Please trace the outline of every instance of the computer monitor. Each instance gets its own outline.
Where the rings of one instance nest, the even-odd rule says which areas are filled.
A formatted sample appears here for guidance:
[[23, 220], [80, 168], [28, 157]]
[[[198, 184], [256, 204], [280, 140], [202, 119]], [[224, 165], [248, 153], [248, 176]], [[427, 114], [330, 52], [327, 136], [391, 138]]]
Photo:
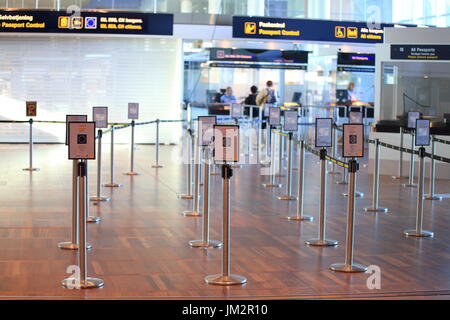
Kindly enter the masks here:
[[347, 105], [349, 102], [349, 98], [348, 91], [347, 89], [343, 90], [342, 89], [340, 90], [336, 90], [336, 104], [339, 105]]
[[300, 100], [302, 96], [302, 92], [294, 92], [293, 95], [292, 102], [295, 103], [301, 104]]

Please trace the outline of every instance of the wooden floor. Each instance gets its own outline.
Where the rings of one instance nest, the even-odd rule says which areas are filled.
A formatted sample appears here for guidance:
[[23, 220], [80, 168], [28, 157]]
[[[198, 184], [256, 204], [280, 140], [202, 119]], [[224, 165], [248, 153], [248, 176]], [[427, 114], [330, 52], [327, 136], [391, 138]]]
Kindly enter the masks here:
[[[402, 230], [415, 227], [416, 189], [403, 189], [398, 182], [386, 177], [381, 178], [380, 204], [391, 209], [388, 214], [365, 214], [362, 209], [371, 203], [371, 177], [364, 168], [358, 179], [358, 190], [366, 193], [366, 198], [357, 200], [355, 262], [380, 266], [382, 275], [381, 290], [369, 290], [366, 285], [369, 274], [339, 274], [329, 270], [329, 264], [345, 261], [346, 198], [340, 195], [347, 188], [334, 184], [340, 177], [328, 176], [328, 213], [327, 236], [340, 242], [337, 248], [312, 248], [304, 245], [305, 240], [317, 236], [318, 224], [319, 167], [316, 156], [307, 155], [307, 168], [305, 206], [306, 212], [316, 218], [314, 222], [299, 223], [286, 220], [285, 216], [296, 214], [296, 204], [279, 201], [274, 197], [285, 190], [268, 190], [260, 187], [268, 178], [260, 175], [258, 166], [249, 166], [236, 170], [232, 182], [231, 272], [247, 276], [248, 282], [245, 286], [229, 287], [210, 286], [204, 283], [204, 276], [220, 273], [222, 249], [201, 250], [190, 248], [187, 241], [201, 237], [202, 218], [185, 218], [179, 213], [191, 207], [191, 202], [177, 199], [177, 194], [185, 191], [184, 168], [177, 160], [181, 152], [177, 146], [161, 147], [163, 169], [151, 169], [155, 146], [138, 146], [135, 169], [143, 174], [132, 178], [121, 174], [129, 170], [129, 153], [127, 145], [119, 145], [116, 150], [116, 180], [126, 185], [119, 189], [104, 189], [104, 193], [113, 198], [111, 202], [90, 206], [91, 214], [102, 217], [101, 224], [88, 226], [89, 240], [94, 246], [88, 253], [90, 276], [102, 278], [105, 282], [105, 288], [89, 290], [68, 290], [61, 286], [67, 267], [76, 263], [77, 253], [57, 249], [57, 242], [70, 240], [72, 163], [68, 160], [66, 146], [41, 145], [35, 146], [35, 163], [42, 171], [33, 173], [21, 171], [27, 164], [27, 145], [1, 145], [0, 172], [0, 298], [150, 299], [273, 298], [363, 299], [380, 298], [394, 299], [405, 298], [449, 299], [450, 295], [450, 224], [449, 199], [442, 202], [425, 202], [424, 228], [436, 232], [433, 239], [404, 238]], [[212, 176], [212, 240], [221, 238], [221, 178]], [[90, 166], [90, 190], [94, 194], [96, 166], [94, 161]], [[109, 153], [104, 153], [104, 183], [109, 179]], [[450, 182], [437, 181], [437, 192], [450, 191]]]

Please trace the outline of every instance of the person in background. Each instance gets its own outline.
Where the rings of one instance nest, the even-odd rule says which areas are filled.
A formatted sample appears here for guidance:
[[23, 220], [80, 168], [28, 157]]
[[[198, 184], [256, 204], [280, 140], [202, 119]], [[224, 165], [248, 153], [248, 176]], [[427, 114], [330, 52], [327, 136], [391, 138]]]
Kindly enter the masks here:
[[[250, 93], [246, 99], [245, 98], [244, 104], [246, 105], [257, 106], [256, 99], [258, 93], [258, 89], [256, 86], [252, 86], [250, 89]], [[253, 115], [252, 113], [253, 118], [257, 118], [259, 115], [259, 113], [258, 108], [253, 108]], [[249, 115], [250, 111], [249, 112], [250, 108], [247, 109], [244, 114], [247, 115]]]
[[348, 98], [349, 100], [352, 104], [358, 102], [359, 100], [358, 95], [357, 97], [357, 92], [355, 90], [355, 84], [353, 81], [349, 83], [347, 90], [348, 94]]
[[237, 99], [236, 98], [233, 94], [233, 91], [231, 87], [227, 87], [226, 90], [225, 94], [221, 97], [221, 103], [227, 104], [230, 103], [237, 103]]
[[264, 111], [265, 104], [274, 104], [277, 102], [275, 89], [274, 91], [273, 86], [273, 82], [269, 80], [269, 81], [266, 82], [266, 88], [260, 91], [257, 96], [256, 99], [256, 103], [261, 109], [262, 107], [263, 120], [265, 120], [262, 125], [262, 129], [266, 129], [266, 122], [268, 118], [267, 116], [264, 116], [265, 110]]

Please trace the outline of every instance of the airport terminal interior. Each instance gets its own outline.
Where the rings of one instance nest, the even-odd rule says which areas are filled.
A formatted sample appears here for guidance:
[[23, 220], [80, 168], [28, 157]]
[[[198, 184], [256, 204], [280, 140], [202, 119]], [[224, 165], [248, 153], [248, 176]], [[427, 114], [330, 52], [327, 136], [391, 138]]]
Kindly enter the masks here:
[[55, 299], [86, 300], [107, 299], [190, 300], [363, 299], [450, 300], [450, 0], [0, 0], [0, 241], [0, 299]]

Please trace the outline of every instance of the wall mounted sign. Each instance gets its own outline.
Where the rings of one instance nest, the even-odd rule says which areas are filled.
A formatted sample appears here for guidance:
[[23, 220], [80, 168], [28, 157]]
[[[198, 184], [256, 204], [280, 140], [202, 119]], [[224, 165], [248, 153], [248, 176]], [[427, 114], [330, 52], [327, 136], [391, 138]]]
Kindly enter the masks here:
[[[381, 24], [379, 29], [375, 29], [368, 26], [368, 23], [363, 22], [341, 21], [302, 19], [269, 18], [267, 17], [255, 17], [233, 16], [233, 38], [267, 39], [276, 40], [307, 41], [339, 42], [358, 43], [382, 43], [384, 38], [384, 28], [389, 27], [394, 27], [394, 24]], [[416, 25], [407, 25], [411, 27]]]
[[445, 61], [450, 61], [450, 45], [391, 45], [391, 60], [412, 60]]
[[68, 145], [69, 141], [68, 142], [69, 130], [69, 123], [72, 122], [87, 122], [87, 115], [66, 115], [66, 135], [65, 144]]
[[284, 125], [283, 127], [284, 131], [290, 132], [294, 132], [298, 130], [298, 111], [296, 110], [288, 110], [284, 111]]
[[24, 10], [16, 10], [12, 11], [0, 10], [0, 32], [50, 33], [103, 34], [122, 34], [145, 35], [173, 35], [173, 14], [159, 14], [136, 12], [102, 11], [84, 11], [67, 13], [66, 11]]
[[270, 107], [269, 110], [269, 122], [270, 126], [276, 126], [281, 125], [281, 112], [280, 108], [276, 107]]
[[95, 122], [69, 122], [69, 159], [74, 160], [80, 159], [95, 160]]
[[255, 69], [274, 69], [279, 70], [277, 69], [288, 70], [307, 70], [307, 66], [306, 65], [284, 64], [286, 65], [278, 64], [263, 64], [257, 63], [253, 64], [245, 63], [221, 63], [211, 62], [213, 63], [209, 63], [209, 67], [216, 68], [232, 68]]
[[418, 146], [429, 146], [430, 144], [430, 120], [424, 119], [417, 119], [416, 122], [416, 134], [415, 145]]
[[407, 125], [409, 129], [415, 129], [416, 127], [416, 121], [418, 118], [419, 120], [421, 116], [420, 112], [408, 112], [408, 123]]
[[318, 148], [325, 148], [332, 147], [332, 126], [333, 122], [332, 118], [316, 118], [315, 129], [315, 147]]
[[93, 107], [93, 120], [96, 124], [96, 128], [100, 129], [101, 128], [107, 128], [108, 126], [108, 107]]
[[239, 162], [239, 126], [235, 125], [214, 125], [214, 161], [227, 163], [228, 162]]
[[294, 63], [301, 64], [307, 64], [309, 51], [277, 50], [251, 49], [214, 48], [210, 48], [210, 61], [221, 61], [244, 62], [253, 62], [276, 63], [285, 63], [290, 64]]
[[375, 66], [375, 54], [368, 54], [352, 53], [338, 52], [338, 58], [337, 63], [338, 65], [357, 66]]
[[343, 158], [360, 158], [364, 157], [364, 124], [343, 124]]
[[133, 120], [138, 120], [139, 118], [139, 103], [129, 103], [128, 106], [128, 119]]
[[214, 126], [216, 125], [217, 121], [217, 117], [215, 116], [199, 116], [198, 119], [198, 124], [199, 142], [201, 146], [209, 146], [213, 143], [214, 133]]
[[26, 116], [29, 117], [36, 117], [37, 115], [37, 102], [35, 101], [27, 101], [26, 104]]

